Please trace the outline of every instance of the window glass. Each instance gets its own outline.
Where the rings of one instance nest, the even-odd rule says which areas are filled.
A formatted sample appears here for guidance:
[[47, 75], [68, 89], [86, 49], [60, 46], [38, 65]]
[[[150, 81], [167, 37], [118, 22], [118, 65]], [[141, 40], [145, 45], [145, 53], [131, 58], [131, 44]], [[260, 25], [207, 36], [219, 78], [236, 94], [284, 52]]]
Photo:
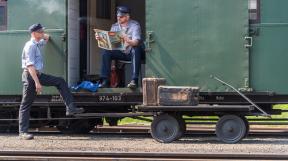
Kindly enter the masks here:
[[0, 26], [6, 25], [5, 24], [5, 7], [4, 6], [0, 6]]
[[257, 9], [257, 0], [249, 0], [249, 9]]
[[0, 0], [0, 31], [6, 30], [7, 28], [7, 1], [5, 0]]
[[249, 3], [249, 19], [250, 23], [260, 23], [260, 7], [258, 6], [260, 6], [259, 2], [260, 4], [260, 0], [250, 0], [248, 1]]

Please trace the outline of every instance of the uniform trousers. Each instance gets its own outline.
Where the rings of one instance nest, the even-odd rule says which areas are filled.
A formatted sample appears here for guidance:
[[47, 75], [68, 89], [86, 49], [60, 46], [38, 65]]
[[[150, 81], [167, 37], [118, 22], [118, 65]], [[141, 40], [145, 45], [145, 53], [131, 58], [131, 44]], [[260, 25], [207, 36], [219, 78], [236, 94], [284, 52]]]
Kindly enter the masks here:
[[103, 49], [101, 53], [102, 55], [101, 75], [101, 78], [108, 79], [109, 79], [111, 70], [111, 61], [113, 60], [117, 60], [132, 61], [132, 79], [134, 80], [138, 80], [141, 63], [142, 50], [140, 46], [135, 46], [137, 47], [132, 47], [130, 52], [126, 54], [119, 50], [113, 50], [111, 51]]
[[[32, 77], [29, 73], [28, 71], [23, 71], [22, 76], [23, 90], [23, 94], [21, 103], [19, 111], [19, 133], [27, 133], [29, 128], [30, 110], [35, 98], [37, 94], [36, 92], [35, 83]], [[68, 108], [74, 108], [73, 99], [72, 93], [70, 91], [66, 82], [63, 78], [50, 75], [42, 73], [37, 73], [38, 78], [42, 86], [55, 86], [58, 90], [63, 99], [66, 106], [66, 110]]]

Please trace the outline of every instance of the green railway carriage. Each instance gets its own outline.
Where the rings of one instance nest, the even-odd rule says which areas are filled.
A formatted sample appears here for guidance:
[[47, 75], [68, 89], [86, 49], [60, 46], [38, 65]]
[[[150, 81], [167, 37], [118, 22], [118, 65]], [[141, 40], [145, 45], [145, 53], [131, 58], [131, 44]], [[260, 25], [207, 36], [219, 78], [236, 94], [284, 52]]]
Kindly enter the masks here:
[[[17, 114], [22, 92], [21, 75], [21, 54], [24, 43], [29, 37], [28, 26], [39, 22], [45, 26], [47, 31], [51, 36], [51, 40], [44, 49], [45, 72], [64, 77], [71, 86], [83, 80], [95, 80], [99, 79], [101, 59], [94, 35], [93, 28], [99, 28], [109, 30], [111, 25], [116, 21], [115, 10], [117, 5], [127, 5], [132, 9], [131, 14], [142, 26], [143, 39], [145, 40], [146, 54], [141, 66], [141, 77], [159, 77], [167, 79], [167, 85], [180, 86], [199, 86], [201, 90], [200, 95], [200, 103], [212, 105], [249, 105], [249, 103], [234, 91], [215, 80], [210, 78], [211, 74], [226, 81], [241, 91], [266, 112], [270, 114], [279, 114], [283, 111], [273, 109], [273, 105], [288, 103], [288, 74], [286, 74], [286, 65], [288, 46], [288, 21], [287, 0], [146, 0], [19, 0], [0, 0], [0, 45], [1, 49], [0, 62], [1, 66], [0, 71], [0, 124], [5, 131], [14, 130], [17, 124]], [[63, 104], [56, 90], [52, 88], [45, 88], [43, 94], [38, 96], [31, 113], [33, 126], [38, 127], [45, 125], [57, 126], [62, 132], [87, 132], [97, 124], [101, 124], [104, 116], [111, 125], [117, 124], [117, 118], [142, 115], [143, 113], [133, 113], [142, 102], [142, 93], [141, 87], [135, 91], [124, 88], [129, 80], [129, 63], [123, 67], [122, 85], [117, 88], [100, 89], [97, 93], [81, 92], [74, 93], [76, 104], [85, 108], [88, 114], [81, 117], [90, 117], [83, 119], [65, 119]], [[180, 109], [172, 111], [177, 117], [185, 115], [195, 115]], [[205, 111], [196, 114], [203, 115], [215, 115], [215, 112]], [[164, 118], [168, 120], [170, 116], [165, 115]], [[251, 113], [260, 113], [255, 110]]]

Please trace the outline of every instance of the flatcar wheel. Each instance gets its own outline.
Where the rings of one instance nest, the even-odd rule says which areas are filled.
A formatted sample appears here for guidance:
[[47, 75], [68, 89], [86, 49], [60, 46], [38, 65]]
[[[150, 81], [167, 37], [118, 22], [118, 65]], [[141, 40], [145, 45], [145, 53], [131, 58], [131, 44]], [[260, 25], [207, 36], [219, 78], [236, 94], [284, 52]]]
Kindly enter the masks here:
[[175, 116], [170, 115], [166, 114], [164, 114], [154, 117], [154, 118], [151, 125], [151, 134], [153, 138], [159, 142], [164, 143], [169, 143], [179, 138], [176, 138], [179, 136], [180, 128], [179, 124]]
[[177, 138], [178, 139], [179, 139], [185, 134], [186, 130], [186, 125], [185, 121], [182, 116], [178, 116], [177, 118], [180, 128]]
[[242, 137], [244, 138], [248, 136], [249, 134], [250, 126], [248, 121], [246, 117], [245, 116], [241, 116], [241, 117], [243, 120], [245, 124], [246, 128], [246, 132], [244, 136]]
[[57, 129], [61, 132], [65, 134], [84, 134], [88, 133], [95, 127], [96, 123], [96, 121], [92, 120], [84, 119], [86, 120], [63, 120], [59, 121], [59, 123], [57, 127]]
[[218, 138], [222, 141], [226, 143], [230, 143], [230, 144], [239, 142], [245, 135], [247, 131], [245, 122], [241, 117], [234, 115], [224, 115], [224, 116], [220, 118], [216, 125], [216, 134]]

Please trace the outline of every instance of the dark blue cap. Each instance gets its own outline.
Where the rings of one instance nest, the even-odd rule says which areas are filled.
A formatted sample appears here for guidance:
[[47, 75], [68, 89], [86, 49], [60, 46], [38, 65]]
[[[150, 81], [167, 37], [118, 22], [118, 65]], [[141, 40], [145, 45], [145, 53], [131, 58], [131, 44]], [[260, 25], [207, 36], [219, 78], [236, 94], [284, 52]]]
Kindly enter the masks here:
[[39, 22], [38, 24], [34, 24], [29, 27], [29, 31], [30, 33], [35, 32], [40, 30], [44, 30], [45, 29]]
[[125, 6], [118, 6], [117, 9], [117, 16], [123, 16], [127, 14], [130, 14], [130, 10], [129, 7]]

